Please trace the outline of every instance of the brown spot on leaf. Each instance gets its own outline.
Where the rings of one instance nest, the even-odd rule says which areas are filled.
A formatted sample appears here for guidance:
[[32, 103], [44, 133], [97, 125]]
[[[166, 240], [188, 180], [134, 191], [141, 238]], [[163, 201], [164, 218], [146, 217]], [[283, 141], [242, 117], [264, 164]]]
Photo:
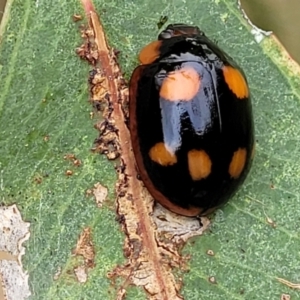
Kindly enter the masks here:
[[64, 157], [65, 160], [69, 160], [74, 161], [72, 160], [76, 159], [75, 155], [73, 154], [66, 154]]
[[83, 283], [85, 283], [87, 280], [88, 276], [86, 267], [81, 265], [82, 266], [78, 266], [74, 268], [74, 272], [76, 277], [78, 281], [78, 282]]
[[90, 82], [90, 100], [97, 111], [101, 111], [103, 116], [105, 120], [100, 122], [95, 125], [95, 127], [100, 133], [99, 137], [95, 141], [95, 146], [92, 151], [98, 152], [106, 155], [108, 159], [113, 160], [119, 157], [119, 144], [117, 140], [115, 124], [112, 117], [113, 108], [110, 99], [110, 95], [108, 87], [109, 83], [108, 79], [103, 71], [98, 68], [94, 68], [90, 73], [89, 84]]
[[120, 288], [118, 291], [117, 295], [117, 299], [115, 300], [123, 300], [127, 298], [125, 298], [126, 296], [126, 290], [124, 288]]
[[89, 197], [93, 195], [93, 191], [90, 189], [86, 190], [86, 194], [85, 192], [86, 197]]
[[80, 166], [82, 164], [81, 160], [77, 159], [76, 158], [73, 162], [74, 165], [76, 166]]
[[93, 148], [93, 151], [106, 155], [109, 160], [113, 160], [119, 157], [120, 153], [120, 148], [119, 143], [118, 143], [116, 134], [115, 129], [111, 129], [115, 127], [111, 121], [104, 121], [98, 124], [97, 124], [96, 128], [100, 131], [101, 134], [99, 136], [95, 141], [95, 148]]
[[107, 188], [100, 184], [101, 183], [96, 183], [94, 186], [93, 190], [92, 188], [92, 194], [94, 195], [96, 202], [97, 206], [100, 208], [102, 207], [103, 203], [105, 200], [108, 194], [108, 192]]
[[72, 162], [74, 166], [80, 166], [82, 164], [81, 160], [77, 158], [74, 154], [68, 154], [64, 156], [64, 159]]
[[60, 276], [62, 272], [61, 266], [60, 268], [59, 266], [53, 277], [54, 280], [57, 280]]
[[66, 170], [65, 175], [68, 176], [72, 176], [73, 175], [73, 171], [71, 170]]
[[38, 175], [36, 175], [33, 179], [33, 181], [37, 184], [41, 184], [43, 179], [42, 176]]
[[78, 14], [74, 14], [73, 16], [73, 20], [74, 22], [78, 22], [78, 21], [82, 20], [82, 16]]
[[98, 52], [95, 48], [94, 46], [95, 46], [89, 39], [93, 40], [94, 34], [93, 30], [85, 28], [82, 28], [81, 33], [81, 35], [85, 41], [85, 43], [80, 46], [80, 47], [76, 49], [76, 53], [78, 54], [80, 58], [89, 62], [90, 64], [95, 65], [96, 62], [98, 58]]
[[70, 280], [76, 280], [80, 283], [85, 283], [88, 278], [88, 274], [90, 270], [95, 267], [95, 253], [93, 244], [92, 239], [91, 228], [88, 227], [83, 229], [78, 239], [75, 249], [73, 249], [70, 263], [68, 263], [67, 267], [62, 270], [59, 268], [55, 275], [54, 280], [58, 279], [58, 277], [65, 277]]
[[210, 276], [212, 277], [209, 277], [209, 282], [213, 284], [217, 284], [216, 278], [214, 276]]
[[91, 235], [91, 228], [88, 227], [83, 230], [77, 242], [76, 248], [73, 250], [73, 254], [77, 256], [78, 255], [82, 256], [84, 259], [85, 266], [89, 268], [93, 268], [95, 265], [94, 259], [95, 257], [95, 253]]
[[43, 142], [48, 142], [50, 138], [49, 135], [45, 135], [43, 139], [45, 141]]
[[269, 225], [271, 225], [271, 227], [276, 228], [277, 225], [276, 224], [272, 219], [267, 216], [266, 215], [266, 220]]

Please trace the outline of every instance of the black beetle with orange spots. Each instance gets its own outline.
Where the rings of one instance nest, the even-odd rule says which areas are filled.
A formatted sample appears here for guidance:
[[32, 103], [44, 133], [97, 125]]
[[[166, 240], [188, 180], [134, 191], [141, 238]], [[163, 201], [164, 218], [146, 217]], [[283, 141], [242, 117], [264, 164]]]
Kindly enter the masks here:
[[254, 147], [254, 129], [250, 96], [247, 80], [241, 68], [197, 27], [180, 24], [172, 24], [159, 34], [158, 40], [151, 43], [142, 49], [139, 56], [141, 64], [134, 70], [130, 83], [129, 125], [134, 153], [141, 178], [154, 199], [173, 212], [187, 216], [206, 215], [227, 201], [237, 190], [248, 174], [252, 162]]

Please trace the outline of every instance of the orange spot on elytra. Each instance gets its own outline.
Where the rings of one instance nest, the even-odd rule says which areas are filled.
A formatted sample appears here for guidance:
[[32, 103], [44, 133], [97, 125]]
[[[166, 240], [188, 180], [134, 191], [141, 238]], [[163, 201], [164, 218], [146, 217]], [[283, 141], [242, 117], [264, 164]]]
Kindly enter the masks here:
[[159, 164], [163, 166], [168, 166], [177, 163], [177, 158], [173, 153], [169, 152], [164, 143], [163, 142], [159, 142], [152, 147], [149, 152], [149, 155], [152, 161], [154, 161]]
[[231, 162], [229, 166], [229, 173], [231, 177], [235, 178], [235, 179], [239, 177], [244, 168], [246, 161], [247, 152], [245, 148], [238, 148], [238, 150], [233, 153], [233, 156]]
[[149, 64], [156, 60], [159, 56], [160, 55], [160, 51], [161, 43], [163, 42], [156, 40], [158, 41], [154, 41], [149, 44], [142, 49], [139, 54], [139, 61], [143, 64]]
[[223, 69], [223, 74], [226, 82], [231, 91], [235, 94], [237, 98], [242, 99], [249, 97], [249, 91], [248, 86], [244, 77], [239, 70], [236, 69], [230, 66], [224, 66]]
[[189, 172], [193, 180], [200, 180], [205, 178], [211, 173], [211, 169], [212, 163], [208, 154], [203, 150], [192, 150], [188, 152], [188, 164]]
[[192, 68], [186, 68], [188, 67], [168, 73], [167, 77], [163, 81], [160, 91], [160, 97], [170, 101], [176, 101], [180, 100], [187, 101], [191, 100], [197, 93], [200, 87], [200, 81], [199, 74]]

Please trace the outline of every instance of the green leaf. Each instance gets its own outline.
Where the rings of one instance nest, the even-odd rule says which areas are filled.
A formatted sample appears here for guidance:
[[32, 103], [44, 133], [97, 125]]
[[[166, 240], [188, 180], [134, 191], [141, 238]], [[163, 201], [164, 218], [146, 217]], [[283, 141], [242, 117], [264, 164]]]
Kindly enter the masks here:
[[[107, 273], [117, 265], [125, 262], [122, 251], [123, 240], [113, 207], [116, 176], [114, 165], [101, 156], [90, 151], [97, 133], [93, 126], [96, 121], [90, 119], [91, 106], [88, 102], [88, 65], [77, 58], [75, 50], [81, 43], [78, 23], [71, 21], [74, 13], [83, 13], [80, 1], [13, 0], [0, 46], [0, 203], [6, 205], [16, 203], [26, 221], [31, 222], [31, 236], [26, 245], [24, 267], [29, 273], [29, 281], [33, 299], [115, 299], [115, 289], [107, 278]], [[136, 63], [136, 55], [141, 47], [155, 39], [159, 31], [157, 25], [161, 16], [167, 15], [170, 23], [181, 22], [198, 25], [207, 35], [213, 39], [239, 63], [247, 75], [252, 94], [257, 140], [256, 155], [251, 173], [243, 187], [235, 197], [213, 217], [211, 230], [185, 247], [184, 252], [191, 254], [190, 271], [184, 275], [182, 295], [187, 299], [279, 299], [282, 293], [290, 294], [293, 300], [299, 293], [278, 282], [275, 278], [280, 277], [293, 282], [299, 282], [299, 218], [297, 213], [300, 202], [300, 165], [298, 161], [300, 150], [300, 84], [299, 79], [280, 58], [281, 54], [272, 40], [257, 45], [233, 0], [115, 1], [97, 0], [95, 4], [107, 34], [110, 45], [121, 51], [120, 64], [128, 80]], [[87, 227], [91, 228], [96, 255], [95, 268], [89, 271], [87, 284], [81, 285], [75, 280], [72, 271], [75, 263], [72, 251], [82, 230]], [[109, 189], [109, 200], [101, 209], [97, 208], [93, 199], [84, 195], [99, 181]], [[142, 289], [128, 289], [127, 299], [146, 299]], [[78, 168], [63, 157], [70, 152], [83, 162]], [[209, 283], [210, 276], [215, 276], [216, 284]], [[73, 176], [65, 176], [66, 170], [72, 170]], [[215, 256], [207, 255], [207, 250], [212, 250]], [[55, 275], [60, 269], [60, 276], [54, 281]], [[276, 227], [272, 226], [270, 219], [276, 223]]]

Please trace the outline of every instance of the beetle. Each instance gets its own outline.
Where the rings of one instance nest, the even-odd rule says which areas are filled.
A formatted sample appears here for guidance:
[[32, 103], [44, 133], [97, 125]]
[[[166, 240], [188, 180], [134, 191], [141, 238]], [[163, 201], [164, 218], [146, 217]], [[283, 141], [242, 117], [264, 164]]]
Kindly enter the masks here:
[[143, 183], [155, 200], [168, 209], [178, 214], [189, 216], [207, 215], [228, 201], [243, 183], [250, 169], [254, 151], [254, 128], [250, 92], [245, 74], [235, 61], [206, 36], [198, 27], [182, 24], [171, 24], [159, 34], [158, 39], [145, 46], [139, 54], [140, 65], [135, 69], [130, 79], [129, 92], [129, 128], [133, 150], [138, 170]]

